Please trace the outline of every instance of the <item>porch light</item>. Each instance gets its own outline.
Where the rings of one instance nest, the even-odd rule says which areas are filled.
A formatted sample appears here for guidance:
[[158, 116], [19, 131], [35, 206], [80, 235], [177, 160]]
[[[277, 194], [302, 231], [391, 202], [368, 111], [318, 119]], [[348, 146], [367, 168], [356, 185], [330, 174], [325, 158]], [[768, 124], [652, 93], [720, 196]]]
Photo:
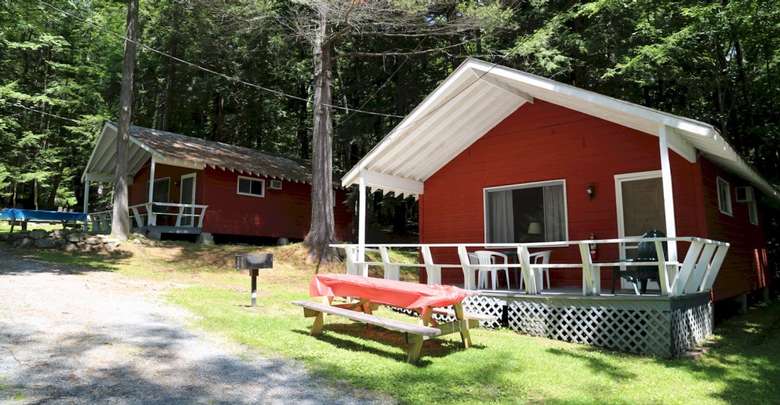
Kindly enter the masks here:
[[591, 183], [587, 185], [586, 192], [587, 193], [589, 198], [592, 199], [595, 197], [595, 191], [596, 193], [595, 184]]

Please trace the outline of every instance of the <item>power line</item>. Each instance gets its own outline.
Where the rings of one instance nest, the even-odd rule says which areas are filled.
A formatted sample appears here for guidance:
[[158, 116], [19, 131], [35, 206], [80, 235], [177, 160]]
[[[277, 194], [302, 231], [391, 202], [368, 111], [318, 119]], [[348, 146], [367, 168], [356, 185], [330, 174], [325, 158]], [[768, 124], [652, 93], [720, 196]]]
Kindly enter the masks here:
[[[227, 80], [274, 94], [280, 97], [284, 97], [308, 103], [309, 99], [298, 96], [243, 80], [237, 77], [228, 75], [178, 57], [172, 55], [121, 35], [99, 26], [81, 17], [68, 12], [49, 3], [43, 0], [39, 0], [40, 3], [54, 10], [97, 28], [109, 34], [118, 38], [132, 43], [142, 48], [173, 60], [199, 70], [219, 76]], [[359, 109], [355, 109], [340, 105], [324, 103], [322, 104], [328, 107], [343, 110], [347, 112], [359, 113], [392, 118], [404, 118], [400, 115], [383, 113]]]
[[24, 109], [33, 112], [40, 114], [49, 116], [74, 123], [81, 124], [82, 122], [75, 119], [62, 116], [56, 114], [50, 113], [44, 111], [29, 107], [16, 103], [9, 103], [8, 105]]

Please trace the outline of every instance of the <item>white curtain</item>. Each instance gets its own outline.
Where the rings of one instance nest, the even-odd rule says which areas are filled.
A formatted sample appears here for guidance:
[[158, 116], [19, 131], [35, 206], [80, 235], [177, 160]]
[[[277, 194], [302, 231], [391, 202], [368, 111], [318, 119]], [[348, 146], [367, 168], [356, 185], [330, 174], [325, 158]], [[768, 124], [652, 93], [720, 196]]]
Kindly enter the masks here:
[[565, 222], [563, 185], [555, 185], [553, 186], [547, 186], [543, 188], [544, 222], [545, 241], [559, 241], [564, 240], [565, 234]]
[[515, 241], [514, 228], [514, 218], [512, 192], [511, 190], [505, 191], [492, 191], [488, 193], [490, 230], [488, 235], [489, 239], [488, 243], [506, 243]]

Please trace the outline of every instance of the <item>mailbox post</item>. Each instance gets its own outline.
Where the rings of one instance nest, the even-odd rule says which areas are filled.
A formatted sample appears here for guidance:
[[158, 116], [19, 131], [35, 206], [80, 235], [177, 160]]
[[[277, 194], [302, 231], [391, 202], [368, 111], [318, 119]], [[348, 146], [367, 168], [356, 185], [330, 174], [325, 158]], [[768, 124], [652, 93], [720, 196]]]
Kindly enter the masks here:
[[236, 270], [249, 270], [251, 279], [251, 306], [256, 307], [257, 289], [257, 278], [259, 273], [259, 269], [269, 269], [273, 267], [273, 255], [270, 253], [262, 253], [258, 254], [251, 254], [235, 255], [235, 264]]

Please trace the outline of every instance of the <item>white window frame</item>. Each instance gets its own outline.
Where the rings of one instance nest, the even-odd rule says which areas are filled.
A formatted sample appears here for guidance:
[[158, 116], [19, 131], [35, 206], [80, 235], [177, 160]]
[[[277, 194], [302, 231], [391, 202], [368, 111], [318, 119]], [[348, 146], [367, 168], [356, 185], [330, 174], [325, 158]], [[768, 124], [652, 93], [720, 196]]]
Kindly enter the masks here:
[[[561, 241], [565, 242], [569, 241], [568, 198], [566, 179], [557, 179], [507, 185], [487, 187], [483, 188], [483, 240], [487, 244], [488, 232], [487, 228], [488, 224], [487, 201], [487, 196], [489, 192], [543, 187], [551, 185], [561, 185], [563, 189], [564, 217], [564, 234], [565, 238]], [[550, 241], [549, 243], [560, 242], [558, 241]]]
[[[236, 183], [236, 194], [240, 195], [259, 198], [264, 198], [266, 189], [265, 181], [264, 179], [238, 175]], [[259, 194], [246, 193], [240, 192], [239, 184], [241, 179], [253, 181], [258, 181], [262, 183], [262, 194], [258, 195]], [[250, 188], [251, 190], [251, 185]]]
[[748, 219], [750, 224], [758, 226], [759, 224], [759, 219], [758, 206], [757, 201], [754, 200], [747, 202], [748, 214]]
[[[167, 193], [168, 197], [168, 201], [151, 201], [153, 202], [170, 203], [171, 199], [171, 177], [167, 176], [165, 177], [155, 178], [154, 181], [154, 189], [157, 191], [158, 187], [156, 183], [166, 180], [168, 181]], [[147, 182], [147, 194], [148, 196], [149, 188], [149, 182]], [[154, 197], [154, 195], [151, 196]]]
[[[730, 183], [726, 180], [719, 176], [716, 176], [716, 189], [718, 205], [718, 208], [721, 213], [728, 216], [733, 217], [733, 204], [732, 200]], [[727, 210], [723, 210], [723, 201], [721, 197], [721, 192], [720, 190], [722, 186], [726, 188], [726, 193], [728, 197], [727, 204]]]

